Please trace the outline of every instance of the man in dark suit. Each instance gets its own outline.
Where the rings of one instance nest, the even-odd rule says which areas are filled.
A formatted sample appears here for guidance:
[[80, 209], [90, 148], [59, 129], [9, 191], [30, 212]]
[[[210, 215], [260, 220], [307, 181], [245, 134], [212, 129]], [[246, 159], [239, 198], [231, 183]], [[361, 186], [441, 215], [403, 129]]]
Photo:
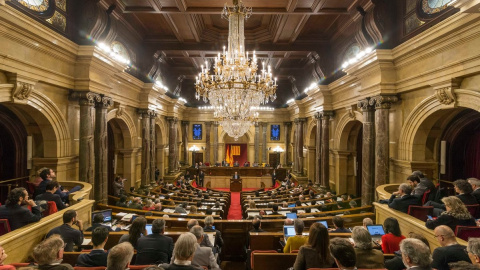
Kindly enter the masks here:
[[188, 212], [186, 212], [184, 204], [180, 203], [182, 204], [179, 204], [179, 205], [175, 207], [174, 213], [181, 213], [185, 214]]
[[239, 167], [239, 162], [237, 161], [235, 161], [233, 165], [233, 167]]
[[227, 164], [226, 159], [224, 159], [221, 164], [222, 164], [222, 167], [228, 166], [225, 164]]
[[[36, 199], [36, 195], [37, 196], [46, 192], [46, 185], [55, 178], [56, 178], [56, 173], [51, 169], [47, 168], [40, 173], [40, 176], [43, 180], [35, 191], [34, 195], [34, 199]], [[69, 194], [77, 191], [81, 189], [83, 187], [79, 186], [76, 186], [70, 190], [71, 191], [65, 189], [61, 186], [59, 184], [59, 187], [55, 193], [55, 194], [59, 195], [63, 202], [68, 203], [69, 198]]]
[[476, 199], [479, 204], [480, 204], [480, 180], [476, 178], [468, 178], [467, 180], [468, 182], [472, 187], [473, 192], [471, 193]]
[[46, 185], [46, 192], [37, 196], [36, 199], [38, 201], [42, 200], [55, 202], [58, 211], [62, 210], [68, 207], [68, 204], [64, 204], [59, 195], [55, 194], [59, 186], [58, 182], [55, 180], [51, 180], [53, 181], [49, 181]]
[[[23, 188], [14, 188], [8, 195], [5, 205], [0, 206], [0, 219], [7, 219], [9, 223], [11, 230], [15, 230], [28, 224], [39, 221], [41, 219], [42, 215], [40, 208], [34, 201], [29, 198], [27, 191]], [[29, 205], [33, 208], [31, 212], [27, 207], [22, 207], [25, 205]]]
[[402, 252], [403, 258], [402, 258], [406, 268], [414, 270], [431, 270], [430, 262], [431, 254], [429, 247], [420, 240], [413, 238], [408, 238], [400, 242], [400, 251]]
[[419, 205], [420, 201], [418, 197], [411, 195], [412, 190], [411, 186], [405, 183], [404, 183], [399, 186], [399, 187], [397, 192], [393, 192], [391, 197], [388, 202], [389, 207], [402, 212], [407, 213], [408, 213], [408, 207], [411, 205]]
[[238, 171], [237, 173], [236, 171], [232, 177], [232, 179], [240, 179], [240, 175], [238, 175]]
[[[77, 219], [77, 212], [74, 210], [67, 210], [63, 215], [63, 220], [64, 224], [53, 229], [48, 232], [47, 238], [54, 234], [59, 234], [64, 241], [66, 245], [64, 251], [70, 252], [74, 250], [74, 246], [80, 247], [83, 242], [83, 222]], [[75, 224], [78, 228], [78, 230], [71, 227]]]
[[[466, 180], [460, 179], [453, 182], [454, 188], [456, 193], [458, 193], [456, 196], [466, 205], [473, 205], [478, 203], [476, 198], [472, 195], [472, 187]], [[442, 212], [446, 210], [445, 205], [440, 203], [437, 203], [432, 201], [428, 201], [425, 205], [426, 206], [434, 206], [433, 215], [434, 216], [439, 216]]]
[[165, 263], [169, 263], [171, 259], [174, 245], [171, 237], [164, 236], [165, 226], [165, 220], [161, 219], [155, 219], [152, 223], [152, 234], [142, 237], [137, 240], [137, 252], [135, 264], [138, 265], [145, 265]]
[[271, 176], [272, 182], [272, 187], [276, 186], [275, 185], [275, 181], [276, 183], [277, 177], [276, 170], [274, 169]]
[[98, 227], [93, 230], [92, 235], [93, 250], [89, 253], [80, 254], [77, 259], [76, 266], [85, 267], [92, 267], [107, 266], [107, 262], [108, 252], [104, 251], [104, 247], [108, 239], [109, 231], [106, 227]]
[[200, 170], [198, 177], [198, 183], [200, 187], [203, 187], [204, 184], [204, 180], [205, 174], [203, 170]]

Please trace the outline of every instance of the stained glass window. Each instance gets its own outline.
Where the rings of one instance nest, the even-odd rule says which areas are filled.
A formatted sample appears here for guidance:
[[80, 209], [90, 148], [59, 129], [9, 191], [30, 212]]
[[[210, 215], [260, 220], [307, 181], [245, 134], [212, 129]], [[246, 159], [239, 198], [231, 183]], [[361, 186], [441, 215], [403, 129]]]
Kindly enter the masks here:
[[56, 10], [54, 14], [51, 18], [45, 20], [54, 26], [58, 28], [63, 31], [65, 31], [66, 27], [66, 17], [58, 12]]
[[31, 10], [38, 12], [42, 12], [46, 11], [49, 7], [49, 1], [47, 0], [17, 0], [20, 4], [26, 7]]
[[437, 13], [447, 8], [449, 3], [453, 1], [454, 0], [423, 0], [422, 4], [422, 8], [424, 12], [428, 14], [432, 14]]
[[193, 124], [193, 140], [202, 140], [202, 125], [200, 124]]
[[272, 141], [276, 141], [280, 140], [280, 125], [271, 125], [271, 139]]

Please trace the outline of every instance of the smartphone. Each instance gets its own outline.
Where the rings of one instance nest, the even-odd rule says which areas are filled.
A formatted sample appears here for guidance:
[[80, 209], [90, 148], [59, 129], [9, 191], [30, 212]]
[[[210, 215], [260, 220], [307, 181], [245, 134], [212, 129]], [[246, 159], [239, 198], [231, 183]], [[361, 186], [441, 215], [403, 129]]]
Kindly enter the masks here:
[[212, 226], [212, 229], [215, 229], [215, 226]]
[[427, 215], [427, 217], [429, 220], [433, 220], [433, 217], [429, 215]]

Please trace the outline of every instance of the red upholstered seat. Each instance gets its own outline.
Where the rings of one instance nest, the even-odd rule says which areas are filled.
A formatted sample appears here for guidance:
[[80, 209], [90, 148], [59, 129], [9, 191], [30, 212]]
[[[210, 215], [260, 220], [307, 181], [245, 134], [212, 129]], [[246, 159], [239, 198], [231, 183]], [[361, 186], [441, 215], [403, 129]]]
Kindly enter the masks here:
[[427, 221], [427, 215], [430, 215], [430, 217], [433, 213], [433, 206], [420, 206], [410, 205], [408, 209], [408, 214], [412, 216], [425, 222]]
[[480, 237], [480, 227], [472, 226], [457, 226], [456, 228], [455, 235], [459, 238], [464, 239], [462, 240], [468, 241], [468, 238], [473, 237], [477, 238]]
[[480, 206], [479, 204], [475, 204], [473, 205], [465, 205], [470, 213], [473, 217], [477, 218], [479, 210], [479, 206]]
[[0, 219], [0, 235], [3, 235], [11, 231], [10, 226], [8, 220], [9, 219]]
[[279, 253], [275, 250], [255, 250], [251, 251], [251, 269], [254, 269], [254, 254], [257, 253]]
[[53, 201], [48, 201], [47, 204], [47, 208], [44, 212], [43, 210], [43, 217], [45, 217], [54, 213], [58, 212], [58, 210], [55, 202]]
[[428, 190], [424, 192], [422, 199], [422, 205], [423, 205], [428, 201], [431, 191], [432, 190]]

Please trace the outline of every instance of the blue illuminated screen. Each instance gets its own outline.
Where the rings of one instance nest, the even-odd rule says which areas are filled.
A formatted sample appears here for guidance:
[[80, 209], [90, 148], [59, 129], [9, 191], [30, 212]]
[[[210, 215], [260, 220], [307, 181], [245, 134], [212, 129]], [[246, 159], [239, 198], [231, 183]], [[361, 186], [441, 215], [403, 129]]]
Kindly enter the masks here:
[[193, 124], [193, 140], [202, 140], [202, 125], [200, 124]]
[[280, 140], [280, 125], [271, 125], [271, 139], [272, 141], [276, 141]]

